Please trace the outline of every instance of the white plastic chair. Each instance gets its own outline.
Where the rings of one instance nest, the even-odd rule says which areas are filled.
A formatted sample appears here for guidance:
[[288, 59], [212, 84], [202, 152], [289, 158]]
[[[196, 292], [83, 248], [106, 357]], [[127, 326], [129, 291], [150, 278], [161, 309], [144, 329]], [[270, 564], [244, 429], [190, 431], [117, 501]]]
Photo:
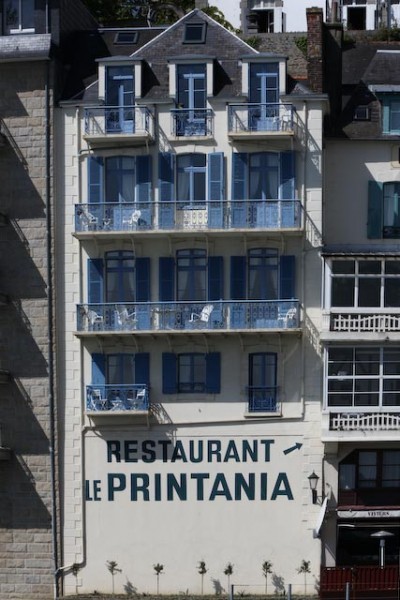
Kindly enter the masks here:
[[138, 224], [139, 220], [141, 216], [141, 211], [137, 209], [135, 209], [130, 215], [124, 216], [123, 214], [122, 224], [131, 228], [136, 228]]
[[126, 307], [124, 307], [115, 311], [116, 321], [119, 328], [124, 329], [131, 329], [136, 328], [137, 322], [136, 315], [135, 311], [130, 313]]
[[90, 400], [90, 409], [96, 411], [102, 410], [101, 411], [108, 409], [107, 408], [107, 399], [102, 397], [101, 390], [99, 389], [94, 389], [91, 391]]
[[297, 309], [294, 307], [287, 309], [286, 313], [282, 314], [279, 318], [279, 320], [282, 324], [284, 328], [288, 327], [296, 321], [297, 315]]
[[197, 322], [208, 323], [212, 312], [214, 308], [213, 304], [208, 304], [203, 307], [203, 308], [200, 313], [191, 313], [189, 320], [189, 323], [193, 323]]
[[82, 228], [82, 229], [87, 230], [97, 229], [98, 223], [98, 219], [96, 216], [89, 212], [83, 209], [78, 209], [80, 210], [79, 214], [79, 218], [81, 222]]
[[104, 320], [103, 316], [99, 314], [95, 311], [91, 309], [87, 309], [89, 310], [85, 310], [85, 315], [87, 319], [88, 323], [88, 329], [89, 331], [94, 329], [96, 325], [103, 325], [104, 321]]

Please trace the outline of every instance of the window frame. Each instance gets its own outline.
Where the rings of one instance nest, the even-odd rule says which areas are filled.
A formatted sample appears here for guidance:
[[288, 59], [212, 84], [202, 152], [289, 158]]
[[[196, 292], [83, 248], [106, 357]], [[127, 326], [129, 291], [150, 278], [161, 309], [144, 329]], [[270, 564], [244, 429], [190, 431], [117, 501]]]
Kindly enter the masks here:
[[[186, 249], [177, 250], [176, 255], [176, 298], [177, 302], [203, 301], [207, 301], [208, 285], [208, 258], [206, 249], [196, 249], [190, 248]], [[183, 287], [181, 283], [183, 273], [188, 273], [187, 277], [187, 281], [184, 287], [189, 290], [190, 298], [182, 298]], [[199, 272], [203, 277], [203, 289], [197, 289], [197, 283]], [[182, 262], [188, 262], [188, 265], [183, 265]]]
[[[136, 293], [136, 258], [134, 252], [123, 250], [106, 252], [104, 258], [104, 290], [105, 302], [108, 303], [135, 302], [137, 294]], [[109, 275], [116, 272], [117, 276], [117, 281], [116, 290], [118, 299], [110, 300], [109, 295]], [[124, 282], [125, 277], [127, 274], [132, 281], [133, 298], [129, 298]], [[117, 263], [115, 267], [110, 267], [109, 264], [113, 261]], [[124, 266], [128, 262], [133, 264], [133, 266]]]
[[[206, 353], [191, 352], [189, 353], [181, 353], [177, 354], [177, 393], [186, 393], [190, 394], [197, 393], [206, 393], [206, 380], [207, 376]], [[202, 372], [203, 378], [196, 381], [196, 372], [199, 368]], [[183, 381], [183, 370], [187, 370], [189, 374], [188, 380]]]
[[[207, 23], [203, 22], [194, 22], [185, 24], [184, 32], [183, 37], [183, 44], [204, 44], [206, 40]], [[188, 29], [196, 30], [194, 29], [201, 29], [201, 35], [196, 39], [188, 39]]]
[[7, 5], [5, 5], [4, 10], [4, 15], [5, 29], [6, 33], [11, 35], [15, 34], [28, 33], [35, 33], [35, 0], [29, 0], [32, 11], [33, 26], [29, 27], [24, 27], [23, 24], [24, 19], [23, 0], [16, 0], [18, 6], [13, 9], [17, 11], [17, 16], [18, 26], [17, 28], [9, 26], [7, 23]]
[[[356, 256], [351, 257], [334, 257], [327, 259], [326, 300], [327, 309], [341, 310], [345, 308], [352, 309], [357, 309], [361, 312], [375, 310], [382, 310], [400, 307], [400, 293], [398, 294], [399, 300], [398, 305], [387, 302], [388, 283], [398, 279], [400, 287], [400, 272], [389, 272], [388, 267], [391, 262], [395, 263], [399, 262], [399, 270], [400, 268], [400, 262], [393, 257], [375, 258]], [[380, 280], [379, 299], [379, 304], [368, 304], [360, 303], [361, 294], [363, 293], [361, 283], [378, 279]], [[346, 280], [354, 280], [353, 289], [353, 302], [350, 304], [334, 304], [335, 284], [336, 279], [338, 289], [342, 290]], [[334, 265], [338, 263], [353, 263], [354, 267], [353, 272], [334, 273]], [[380, 264], [380, 271], [375, 273], [360, 273], [360, 267], [363, 263]], [[391, 297], [396, 295], [392, 290]]]
[[[329, 412], [359, 412], [364, 409], [370, 412], [378, 412], [383, 409], [393, 412], [400, 412], [400, 346], [391, 347], [379, 346], [347, 346], [335, 345], [326, 348], [324, 359], [324, 407]], [[358, 356], [368, 352], [373, 356], [374, 351], [377, 358], [373, 360], [357, 360]], [[397, 360], [390, 360], [390, 353], [399, 355]], [[373, 400], [366, 403], [359, 401], [364, 397]], [[392, 396], [397, 403], [388, 403]], [[345, 355], [347, 351], [348, 357], [347, 361]], [[337, 398], [336, 402], [332, 401]]]

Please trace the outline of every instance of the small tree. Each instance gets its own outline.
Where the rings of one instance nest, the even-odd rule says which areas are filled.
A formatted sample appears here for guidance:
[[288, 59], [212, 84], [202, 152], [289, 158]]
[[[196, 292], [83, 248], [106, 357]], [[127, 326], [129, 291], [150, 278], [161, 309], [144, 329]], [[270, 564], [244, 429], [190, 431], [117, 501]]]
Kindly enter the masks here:
[[233, 564], [229, 562], [226, 566], [224, 570], [224, 575], [226, 575], [228, 580], [228, 592], [230, 589], [230, 578], [233, 573]]
[[112, 577], [112, 592], [113, 596], [115, 594], [114, 589], [114, 579], [115, 575], [118, 571], [121, 574], [122, 570], [118, 568], [118, 564], [116, 561], [110, 560], [112, 561], [107, 561], [106, 566]]
[[303, 559], [300, 566], [297, 570], [299, 574], [303, 573], [304, 575], [304, 592], [306, 595], [307, 581], [307, 574], [311, 572], [310, 567], [310, 561], [307, 561]]
[[203, 596], [204, 584], [204, 575], [207, 573], [208, 569], [207, 570], [205, 561], [199, 561], [198, 570], [198, 572], [201, 576], [201, 593]]
[[160, 573], [161, 575], [164, 568], [164, 565], [158, 563], [154, 565], [153, 566], [157, 579], [157, 595], [159, 595], [159, 581]]
[[263, 575], [265, 578], [265, 593], [267, 596], [267, 589], [268, 579], [268, 575], [272, 573], [272, 563], [269, 561], [264, 561], [262, 564], [262, 569]]

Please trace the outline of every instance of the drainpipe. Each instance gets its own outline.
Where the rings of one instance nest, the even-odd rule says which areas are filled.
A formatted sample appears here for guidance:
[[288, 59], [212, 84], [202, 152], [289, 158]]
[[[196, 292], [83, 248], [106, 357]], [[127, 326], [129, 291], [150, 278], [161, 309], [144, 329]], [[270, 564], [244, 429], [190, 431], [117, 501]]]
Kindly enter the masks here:
[[48, 336], [49, 400], [48, 408], [49, 414], [49, 448], [51, 475], [51, 503], [52, 507], [51, 514], [52, 537], [54, 572], [54, 598], [58, 598], [58, 578], [57, 574], [58, 560], [57, 493], [55, 449], [56, 437], [55, 416], [54, 375], [54, 355], [53, 348], [54, 338], [53, 317], [54, 313], [53, 300], [53, 266], [52, 243], [52, 221], [51, 198], [51, 152], [50, 137], [51, 133], [50, 116], [50, 72], [51, 64], [49, 59], [46, 66], [45, 105], [45, 190], [46, 216], [46, 241], [47, 263], [47, 286], [48, 308]]

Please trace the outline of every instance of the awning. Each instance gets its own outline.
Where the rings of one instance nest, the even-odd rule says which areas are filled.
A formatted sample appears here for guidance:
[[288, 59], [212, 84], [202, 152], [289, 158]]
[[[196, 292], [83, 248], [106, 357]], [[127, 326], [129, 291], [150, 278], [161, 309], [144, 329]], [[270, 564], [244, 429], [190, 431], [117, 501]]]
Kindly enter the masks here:
[[320, 536], [320, 532], [325, 516], [327, 508], [328, 498], [327, 496], [323, 501], [318, 515], [317, 524], [313, 532], [313, 536], [314, 538], [318, 538]]

